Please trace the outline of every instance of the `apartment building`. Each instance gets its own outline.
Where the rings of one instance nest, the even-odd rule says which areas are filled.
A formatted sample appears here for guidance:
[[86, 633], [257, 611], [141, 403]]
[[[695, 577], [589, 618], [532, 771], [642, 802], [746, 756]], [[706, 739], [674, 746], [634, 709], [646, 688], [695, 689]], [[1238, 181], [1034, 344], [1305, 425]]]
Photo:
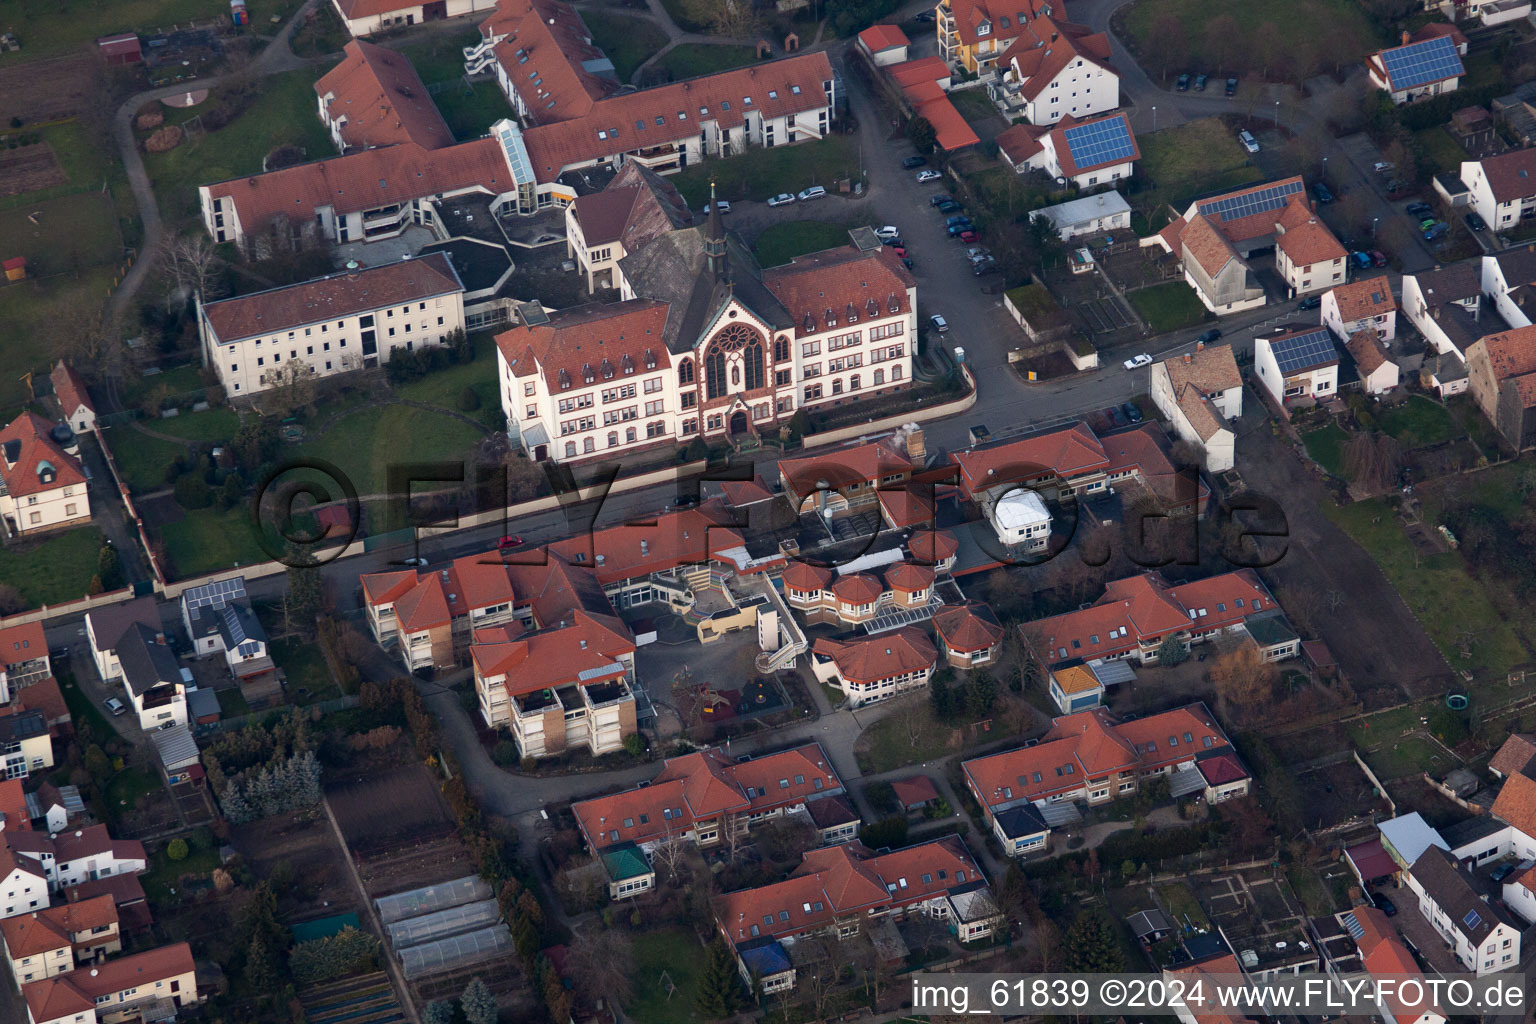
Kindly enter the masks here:
[[54, 425], [31, 411], [23, 413], [0, 431], [0, 517], [10, 538], [28, 536], [85, 524], [92, 520], [85, 473], [78, 458], [68, 452], [54, 435]]
[[56, 892], [70, 886], [111, 876], [137, 873], [144, 870], [147, 860], [143, 844], [132, 840], [114, 840], [108, 833], [105, 825], [99, 824], [67, 832], [52, 834], [25, 830], [0, 833], [0, 845], [9, 849], [14, 858], [30, 860], [41, 868], [49, 889]]
[[475, 76], [490, 70], [525, 127], [579, 118], [591, 112], [595, 103], [617, 92], [621, 85], [611, 62], [593, 42], [590, 32], [573, 7], [558, 0], [500, 0], [491, 14], [479, 26], [481, 42], [465, 49], [465, 74]]
[[179, 662], [162, 633], [140, 623], [133, 623], [118, 642], [117, 654], [122, 670], [122, 681], [141, 729], [147, 731], [185, 725], [187, 721], [186, 683], [182, 676]]
[[945, 606], [932, 617], [941, 657], [953, 668], [968, 669], [989, 665], [994, 662], [1003, 642], [1005, 630], [988, 604], [977, 601], [970, 601], [964, 604]]
[[7, 705], [20, 690], [50, 677], [52, 673], [49, 649], [41, 622], [35, 622], [0, 629], [0, 705]]
[[103, 682], [110, 684], [122, 678], [122, 670], [118, 652], [119, 642], [133, 625], [142, 624], [157, 634], [163, 633], [158, 609], [154, 597], [144, 596], [128, 601], [92, 609], [85, 616], [86, 635], [90, 645], [94, 663]]
[[1068, 117], [1084, 119], [1114, 110], [1120, 105], [1119, 75], [1112, 63], [1108, 34], [1045, 14], [1028, 21], [1024, 28], [1002, 54], [986, 86], [989, 96], [1009, 120], [1023, 117], [1031, 125], [1052, 125]]
[[105, 961], [95, 966], [42, 979], [22, 986], [22, 996], [28, 1008], [29, 1024], [117, 1024], [133, 1020], [161, 1020], [175, 1017], [177, 1009], [199, 1001], [191, 946], [183, 942]]
[[18, 987], [39, 979], [66, 973], [89, 964], [120, 950], [122, 945], [117, 912], [112, 896], [104, 894], [83, 901], [50, 907], [0, 920], [0, 947]]
[[939, 53], [945, 62], [977, 74], [993, 70], [1002, 54], [1025, 29], [1029, 20], [1047, 12], [1050, 6], [1040, 0], [1023, 0], [1019, 3], [991, 2], [987, 0], [943, 0], [935, 8]]
[[904, 561], [891, 561], [870, 571], [837, 571], [796, 560], [785, 569], [781, 577], [787, 603], [811, 624], [826, 623], [848, 627], [868, 626], [883, 616], [898, 618], [904, 621], [932, 615], [943, 603], [934, 592], [935, 570], [930, 566]]
[[818, 681], [839, 687], [853, 707], [885, 700], [927, 685], [937, 662], [937, 650], [926, 630], [914, 626], [903, 626], [886, 632], [840, 639], [817, 637], [811, 647], [811, 668]]
[[429, 151], [452, 146], [454, 137], [408, 58], [401, 53], [356, 38], [346, 44], [342, 62], [315, 82], [320, 120], [325, 124], [339, 154], [411, 142]]

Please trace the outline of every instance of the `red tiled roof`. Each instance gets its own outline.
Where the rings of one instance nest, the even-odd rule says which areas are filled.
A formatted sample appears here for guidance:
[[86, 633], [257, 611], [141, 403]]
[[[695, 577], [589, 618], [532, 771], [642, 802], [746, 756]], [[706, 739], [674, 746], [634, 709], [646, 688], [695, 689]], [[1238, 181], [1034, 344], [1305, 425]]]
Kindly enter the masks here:
[[483, 39], [505, 36], [495, 47], [496, 56], [528, 108], [530, 116], [529, 124], [546, 124], [584, 116], [592, 110], [595, 101], [603, 99], [620, 88], [619, 81], [587, 71], [583, 63], [602, 60], [605, 54], [593, 44], [588, 29], [573, 7], [558, 0], [499, 0], [495, 11], [480, 26]]
[[68, 972], [61, 975], [22, 985], [21, 990], [29, 1011], [30, 1019], [40, 1023], [71, 1019], [75, 1015], [94, 1010], [94, 999], [79, 988], [74, 981], [75, 972]]
[[[130, 955], [106, 960], [88, 968], [83, 968], [22, 986], [22, 991], [35, 1021], [51, 1021], [80, 1012], [93, 1006], [98, 997], [114, 996], [123, 991], [136, 988], [153, 991], [155, 982], [195, 974], [195, 968], [190, 947], [185, 941]], [[183, 1001], [195, 1000], [195, 992], [182, 991]]]
[[888, 48], [908, 46], [910, 41], [903, 31], [897, 26], [888, 24], [873, 25], [859, 33], [857, 38], [870, 53], [877, 53]]
[[[1123, 112], [1116, 112], [1101, 117], [1079, 120], [1069, 115], [1058, 122], [1050, 131], [1048, 136], [1063, 174], [1068, 177], [1098, 168], [1126, 162], [1138, 161], [1141, 157], [1127, 114]], [[1118, 156], [1095, 163], [1080, 165], [1076, 163], [1066, 136], [1067, 129], [1075, 127], [1105, 123], [1114, 121], [1122, 121], [1131, 146], [1131, 154], [1127, 156]]]
[[650, 518], [598, 529], [583, 535], [550, 544], [547, 549], [576, 564], [594, 566], [598, 580], [606, 584], [686, 565], [703, 564], [721, 556], [722, 552], [745, 545], [744, 534], [730, 526], [730, 512], [717, 500], [711, 500], [691, 509], [681, 509]]
[[916, 775], [894, 780], [890, 784], [898, 802], [903, 808], [920, 805], [938, 799], [940, 795], [932, 779], [924, 775]]
[[958, 543], [951, 532], [945, 530], [917, 530], [908, 537], [907, 544], [908, 551], [912, 558], [928, 563], [936, 564], [955, 556], [958, 550]]
[[0, 938], [3, 938], [6, 951], [13, 961], [72, 946], [71, 937], [50, 907], [28, 914], [24, 914], [0, 920]]
[[1395, 311], [1396, 306], [1388, 277], [1383, 275], [1378, 277], [1358, 280], [1336, 286], [1329, 293], [1337, 305], [1341, 320], [1346, 324], [1354, 321]]
[[57, 398], [66, 417], [72, 416], [74, 412], [82, 406], [94, 413], [94, 405], [90, 398], [84, 380], [74, 368], [60, 360], [51, 372], [50, 376]]
[[1488, 335], [1473, 344], [1484, 348], [1496, 381], [1500, 381], [1536, 372], [1536, 324]]
[[0, 630], [0, 667], [9, 668], [14, 665], [41, 658], [46, 658], [49, 652], [43, 628], [39, 621], [6, 628]]
[[147, 860], [143, 844], [135, 840], [115, 840], [109, 835], [106, 824], [97, 824], [80, 829], [58, 833], [52, 844], [56, 864], [61, 865], [80, 859], [108, 854], [119, 860]]
[[832, 579], [834, 574], [831, 569], [814, 565], [801, 560], [793, 560], [783, 572], [782, 579], [787, 588], [806, 593], [814, 593], [823, 590]]
[[1481, 164], [1496, 203], [1503, 204], [1536, 194], [1536, 150], [1518, 149], [1503, 154], [1482, 159]]
[[908, 289], [915, 287], [915, 280], [891, 249], [883, 246], [868, 253], [846, 246], [801, 257], [763, 272], [763, 285], [779, 300], [796, 323], [797, 336], [822, 333], [828, 329], [826, 322], [828, 309], [839, 324], [860, 322], [912, 312]]
[[1249, 774], [1235, 755], [1225, 753], [1201, 760], [1196, 764], [1208, 786], [1219, 786], [1249, 778]]
[[840, 576], [832, 585], [830, 589], [836, 598], [843, 603], [857, 606], [875, 603], [884, 589], [879, 579], [869, 573], [856, 573]]
[[[962, 42], [967, 45], [974, 45], [984, 39], [1005, 40], [1018, 35], [1028, 22], [1050, 6], [1049, 0], [955, 0], [951, 0], [951, 9], [956, 28]], [[978, 26], [990, 21], [990, 30], [985, 37], [977, 33]]]
[[1528, 836], [1536, 837], [1536, 781], [1521, 772], [1516, 772], [1507, 778], [1490, 808], [1490, 813], [1496, 818], [1512, 826]]
[[658, 300], [639, 298], [617, 303], [592, 303], [556, 312], [547, 324], [515, 327], [496, 335], [496, 342], [513, 375], [522, 378], [541, 374], [549, 391], [557, 395], [566, 390], [578, 391], [594, 385], [614, 386], [633, 381], [638, 374], [671, 369], [670, 356], [663, 337], [669, 305]]
[[915, 466], [892, 438], [884, 438], [878, 441], [801, 458], [780, 460], [778, 468], [791, 498], [802, 498], [816, 491], [818, 482], [824, 479], [833, 490], [856, 483], [877, 483], [884, 477], [910, 472]]
[[1033, 437], [987, 448], [952, 453], [949, 458], [960, 467], [962, 492], [968, 499], [999, 485], [1019, 483], [1052, 475], [1065, 479], [1108, 468], [1108, 462], [1101, 441], [1086, 424], [1080, 422], [1070, 427]]
[[995, 140], [1000, 150], [1012, 166], [1017, 167], [1025, 163], [1044, 150], [1041, 140], [1047, 132], [1043, 127], [1020, 123], [1011, 126], [997, 135]]
[[[0, 475], [12, 496], [18, 498], [34, 495], [65, 487], [83, 485], [85, 478], [79, 461], [56, 444], [51, 437], [52, 424], [33, 412], [24, 412], [0, 432]], [[14, 462], [10, 460], [11, 442], [16, 442]], [[53, 477], [45, 482], [42, 476], [50, 468]]]
[[931, 567], [902, 561], [892, 564], [883, 571], [883, 579], [886, 587], [891, 590], [913, 593], [920, 592], [933, 586], [935, 575]]
[[850, 684], [868, 685], [884, 679], [931, 668], [937, 660], [937, 651], [927, 633], [915, 626], [904, 626], [895, 630], [842, 640], [817, 637], [812, 648], [813, 653], [829, 657], [835, 664], [842, 679]]
[[1488, 767], [1506, 777], [1522, 772], [1536, 754], [1536, 734], [1516, 733], [1508, 737], [1489, 761]]
[[16, 711], [41, 710], [51, 727], [71, 721], [71, 714], [57, 681], [54, 677], [49, 676], [28, 685], [17, 692], [15, 701]]
[[297, 327], [461, 291], [462, 286], [447, 256], [439, 251], [418, 259], [397, 261], [352, 272], [344, 272], [295, 284], [204, 304], [203, 313], [216, 332], [220, 343], [293, 329]]
[[1389, 358], [1377, 331], [1367, 328], [1356, 332], [1351, 336], [1346, 344], [1346, 349], [1354, 359], [1362, 376], [1369, 376], [1386, 363]]
[[405, 9], [409, 6], [405, 0], [336, 0], [343, 18], [350, 20], [390, 13]]
[[284, 216], [295, 222], [311, 222], [317, 210], [330, 207], [337, 215], [358, 212], [440, 193], [454, 193], [477, 189], [494, 196], [513, 192], [516, 187], [498, 139], [486, 137], [430, 151], [411, 141], [205, 185], [211, 198], [228, 198], [233, 202], [243, 233], [259, 233], [274, 217]]
[[1286, 255], [1294, 266], [1303, 267], [1343, 259], [1347, 256], [1347, 252], [1328, 228], [1311, 210], [1305, 197], [1299, 193], [1289, 196], [1277, 222], [1282, 231], [1277, 231], [1276, 244]]
[[1026, 99], [1034, 100], [1074, 61], [1079, 58], [1103, 68], [1113, 74], [1117, 72], [1110, 61], [1111, 53], [1107, 35], [1085, 26], [1043, 15], [1030, 22], [998, 60], [1000, 65], [1012, 65], [1022, 81], [1021, 92]]
[[25, 793], [20, 779], [7, 779], [0, 782], [0, 829], [31, 829], [30, 817], [27, 812]]
[[700, 122], [715, 121], [722, 132], [742, 125], [746, 114], [756, 112], [765, 119], [814, 111], [828, 106], [822, 83], [832, 79], [831, 65], [825, 53], [818, 51], [603, 99], [595, 103], [585, 116], [530, 128], [523, 137], [538, 182], [554, 181], [566, 168], [583, 165], [629, 151], [673, 144], [700, 134]]
[[1210, 277], [1214, 279], [1231, 263], [1238, 260], [1238, 256], [1231, 242], [1210, 219], [1200, 213], [1187, 220], [1181, 234], [1183, 256], [1194, 261]]
[[948, 648], [966, 653], [972, 653], [990, 648], [1002, 640], [1005, 631], [988, 605], [975, 601], [960, 605], [953, 605], [942, 608], [933, 618], [936, 629]]
[[431, 151], [453, 144], [453, 135], [410, 61], [402, 54], [356, 38], [346, 43], [344, 60], [314, 83], [317, 95], [325, 105], [331, 122], [345, 120], [339, 134], [348, 148], [369, 148], [411, 142]]
[[[1366, 972], [1375, 976], [1392, 978], [1397, 985], [1405, 978], [1420, 978], [1423, 974], [1416, 961], [1382, 912], [1377, 908], [1361, 905], [1350, 910], [1362, 933], [1356, 941]], [[1388, 997], [1389, 1008], [1398, 1024], [1414, 1024], [1423, 1019], [1423, 1008], [1406, 1009], [1395, 996]], [[1443, 1018], [1444, 1014], [1438, 1008], [1434, 1011]]]
[[980, 142], [979, 138], [966, 120], [953, 105], [942, 83], [952, 77], [953, 71], [940, 57], [928, 56], [891, 65], [882, 70], [895, 82], [917, 114], [928, 120], [935, 127], [937, 144], [943, 149], [952, 152]]
[[526, 634], [518, 626], [514, 630], [494, 627], [477, 631], [470, 651], [477, 677], [505, 676], [508, 696], [517, 696], [580, 682], [584, 684], [623, 678], [628, 674], [618, 657], [635, 652], [633, 639], [584, 611], [576, 610], [570, 624]]
[[[1215, 220], [1224, 236], [1232, 242], [1239, 242], [1273, 233], [1275, 229], [1276, 211], [1271, 209], [1248, 215], [1224, 220]], [[1186, 218], [1216, 203], [1281, 186], [1294, 187], [1304, 185], [1301, 176], [1296, 176], [1264, 182], [1196, 200], [1184, 212]]]

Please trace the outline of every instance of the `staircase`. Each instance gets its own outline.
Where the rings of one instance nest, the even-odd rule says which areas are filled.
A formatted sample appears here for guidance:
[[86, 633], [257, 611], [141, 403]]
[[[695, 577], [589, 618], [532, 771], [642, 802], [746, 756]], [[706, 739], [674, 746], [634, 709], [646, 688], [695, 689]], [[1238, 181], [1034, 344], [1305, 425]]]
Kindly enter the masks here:
[[473, 46], [462, 47], [462, 52], [465, 59], [465, 76], [473, 77], [495, 64], [497, 59], [494, 52], [495, 44], [490, 42], [482, 42]]
[[786, 640], [778, 650], [760, 652], [753, 661], [757, 673], [767, 675], [792, 666], [797, 658], [809, 649], [810, 643], [803, 630], [791, 612], [778, 589], [769, 583], [762, 583], [760, 588], [776, 608], [780, 627], [780, 636]]

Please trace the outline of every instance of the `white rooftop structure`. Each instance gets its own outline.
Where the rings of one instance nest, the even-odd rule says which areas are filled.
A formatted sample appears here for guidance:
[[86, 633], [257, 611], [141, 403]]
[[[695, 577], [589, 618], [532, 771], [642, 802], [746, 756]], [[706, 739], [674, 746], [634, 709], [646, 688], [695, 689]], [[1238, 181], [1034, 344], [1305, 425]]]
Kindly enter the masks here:
[[1117, 191], [1111, 190], [1034, 211], [1032, 216], [1048, 220], [1055, 228], [1063, 241], [1079, 235], [1086, 235], [1107, 231], [1130, 230], [1131, 207]]
[[1037, 492], [1028, 488], [1016, 487], [1001, 495], [990, 508], [990, 520], [999, 539], [1008, 546], [1023, 545], [1034, 548], [1044, 547], [1049, 541], [1051, 518], [1043, 500]]
[[1380, 823], [1378, 827], [1382, 838], [1406, 865], [1411, 865], [1432, 845], [1448, 851], [1449, 846], [1437, 831], [1426, 822], [1419, 812], [1413, 812]]
[[881, 568], [904, 559], [904, 555], [902, 549], [898, 547], [870, 553], [861, 556], [847, 563], [835, 567], [839, 575], [848, 575]]

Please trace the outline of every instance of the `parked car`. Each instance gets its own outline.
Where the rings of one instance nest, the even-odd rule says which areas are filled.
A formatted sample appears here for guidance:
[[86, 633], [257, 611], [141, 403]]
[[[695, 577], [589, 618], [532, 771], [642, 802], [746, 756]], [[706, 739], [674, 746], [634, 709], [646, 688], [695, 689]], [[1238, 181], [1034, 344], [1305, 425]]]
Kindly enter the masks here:
[[958, 224], [950, 225], [947, 230], [949, 237], [954, 238], [958, 238], [966, 234], [974, 234], [974, 225], [968, 222]]
[[972, 246], [965, 251], [967, 258], [973, 261], [985, 258], [990, 258], [992, 254], [989, 250], [984, 247], [978, 246]]
[[918, 173], [916, 179], [918, 183], [924, 183], [941, 179], [941, 174], [937, 171], [931, 169], [927, 169]]
[[1438, 221], [1432, 216], [1428, 216], [1421, 220], [1418, 226], [1421, 231], [1427, 231], [1435, 225]]
[[1517, 870], [1519, 865], [1518, 862], [1510, 861], [1501, 865], [1491, 873], [1491, 880], [1496, 883], [1501, 883], [1506, 878]]
[[932, 314], [930, 317], [930, 322], [934, 329], [941, 333], [946, 333], [949, 329], [949, 325], [943, 316], [938, 314]]
[[1355, 266], [1359, 269], [1369, 269], [1374, 265], [1369, 253], [1362, 251], [1355, 251], [1351, 253], [1351, 258]]
[[1378, 268], [1385, 268], [1388, 264], [1388, 260], [1385, 254], [1379, 250], [1371, 250], [1370, 253], [1373, 267]]
[[1140, 423], [1144, 418], [1143, 413], [1134, 403], [1126, 402], [1119, 407], [1128, 421], [1133, 424]]
[[904, 267], [910, 271], [914, 268], [914, 261], [910, 258], [903, 257], [901, 261]]
[[973, 262], [973, 276], [981, 276], [996, 269], [996, 262], [991, 256], [987, 258]]
[[1153, 360], [1151, 354], [1143, 353], [1135, 356], [1125, 361], [1123, 365], [1126, 370], [1133, 370], [1150, 364]]
[[1260, 152], [1260, 146], [1256, 139], [1250, 132], [1245, 129], [1239, 132], [1238, 138], [1245, 150], [1250, 154], [1254, 154]]
[[953, 200], [948, 200], [937, 205], [938, 212], [946, 214], [961, 210], [964, 207], [959, 203]]
[[1191, 80], [1191, 75], [1187, 73], [1183, 73], [1178, 76], [1176, 87], [1179, 92], [1186, 91], [1190, 88]]
[[795, 195], [787, 193], [781, 193], [770, 198], [767, 202], [768, 207], [776, 207], [791, 204], [795, 202]]
[[[730, 203], [724, 200], [716, 200], [716, 206], [721, 214], [727, 214], [731, 212]], [[707, 202], [700, 212], [707, 215], [711, 211]]]
[[882, 242], [890, 243], [892, 240], [900, 237], [900, 229], [893, 225], [885, 225], [873, 230], [875, 234]]
[[497, 544], [498, 550], [504, 550], [519, 547], [524, 544], [524, 539], [519, 535], [509, 535], [501, 537]]
[[1195, 91], [1202, 92], [1207, 88], [1208, 76], [1203, 73], [1196, 75], [1193, 86]]
[[915, 155], [904, 159], [903, 166], [906, 169], [915, 169], [926, 165], [926, 160], [923, 156]]
[[1218, 328], [1213, 328], [1203, 333], [1197, 338], [1197, 342], [1203, 344], [1208, 344], [1214, 342], [1222, 337], [1222, 331]]
[[1385, 187], [1389, 195], [1401, 193], [1406, 191], [1410, 188], [1410, 184], [1397, 179], [1389, 179]]
[[1433, 213], [1433, 209], [1429, 204], [1422, 202], [1415, 202], [1407, 205], [1405, 211], [1409, 216], [1417, 218], [1423, 218], [1428, 216]]
[[1372, 894], [1372, 898], [1377, 908], [1387, 917], [1391, 917], [1396, 915], [1397, 909], [1392, 900], [1382, 893], [1377, 892]]
[[1230, 97], [1235, 96], [1238, 86], [1238, 79], [1235, 77], [1230, 77], [1226, 79], [1225, 88], [1225, 96]]
[[424, 567], [428, 564], [428, 560], [423, 557], [409, 557], [401, 560], [400, 564], [413, 567]]
[[893, 253], [899, 258], [903, 259], [907, 257], [907, 248], [897, 245], [892, 247]]
[[1306, 311], [1320, 308], [1321, 302], [1321, 297], [1316, 295], [1312, 295], [1304, 298], [1297, 304], [1297, 311]]
[[1119, 407], [1111, 407], [1105, 410], [1114, 427], [1122, 427], [1128, 425], [1127, 421], [1123, 413]]
[[964, 243], [973, 243], [979, 239], [979, 235], [973, 228], [960, 233], [959, 238]]
[[1435, 241], [1447, 233], [1449, 226], [1444, 222], [1437, 222], [1423, 233], [1426, 241]]
[[931, 23], [936, 21], [936, 13], [932, 9], [920, 11], [915, 15], [913, 20], [925, 23]]
[[1483, 218], [1476, 211], [1469, 211], [1464, 218], [1468, 228], [1474, 231], [1482, 231], [1486, 229], [1487, 225]]
[[1385, 174], [1395, 170], [1395, 164], [1384, 161], [1378, 161], [1373, 164], [1373, 172], [1380, 174]]
[[679, 492], [672, 503], [671, 508], [676, 509], [690, 508], [698, 505], [701, 499], [698, 494]]
[[118, 716], [125, 713], [126, 708], [122, 702], [114, 697], [109, 697], [103, 702], [113, 716]]
[[968, 215], [960, 214], [957, 214], [946, 217], [946, 227], [951, 227], [957, 225], [969, 225], [972, 223]]
[[826, 197], [827, 193], [824, 187], [817, 185], [808, 188], [799, 192], [797, 197], [799, 201], [808, 201]]
[[1312, 187], [1313, 193], [1318, 202], [1325, 205], [1334, 202], [1334, 195], [1323, 182], [1315, 182]]
[[930, 197], [930, 206], [937, 207], [946, 202], [952, 202], [953, 200], [949, 194], [939, 193]]

